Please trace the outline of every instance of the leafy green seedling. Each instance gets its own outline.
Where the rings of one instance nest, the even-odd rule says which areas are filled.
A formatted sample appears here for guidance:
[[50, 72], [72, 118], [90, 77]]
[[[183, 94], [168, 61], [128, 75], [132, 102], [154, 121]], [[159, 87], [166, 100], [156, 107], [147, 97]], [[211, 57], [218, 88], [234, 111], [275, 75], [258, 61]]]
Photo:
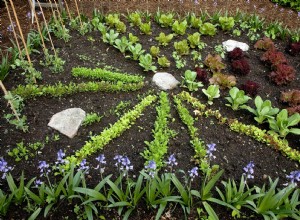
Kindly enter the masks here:
[[206, 89], [202, 89], [202, 91], [208, 98], [208, 104], [211, 105], [213, 104], [213, 99], [218, 98], [220, 97], [220, 93], [219, 86], [217, 85], [211, 85]]
[[119, 35], [119, 33], [114, 31], [112, 28], [108, 33], [105, 33], [104, 37], [103, 35], [103, 40], [105, 43], [109, 43], [110, 45], [114, 45], [115, 41]]
[[254, 109], [249, 106], [241, 106], [241, 108], [246, 109], [255, 115], [254, 119], [260, 124], [261, 124], [267, 120], [269, 119], [273, 119], [275, 114], [276, 115], [279, 111], [279, 109], [277, 108], [273, 108], [270, 100], [265, 100], [264, 102], [260, 96], [257, 96], [254, 101], [255, 103], [256, 109]]
[[183, 21], [179, 23], [179, 21], [177, 20], [173, 23], [172, 28], [172, 29], [176, 34], [183, 35], [185, 34], [187, 26], [187, 22], [188, 21], [184, 20]]
[[195, 81], [197, 76], [197, 73], [195, 71], [187, 70], [186, 70], [184, 75], [182, 88], [183, 87], [187, 87], [190, 92], [197, 91], [198, 91], [198, 88], [203, 86], [204, 85], [200, 82], [197, 82]]
[[150, 35], [152, 33], [151, 28], [151, 22], [147, 22], [149, 23], [142, 23], [140, 26], [140, 31], [145, 34], [148, 35]]
[[199, 30], [201, 34], [206, 35], [213, 36], [215, 35], [217, 30], [215, 26], [212, 24], [207, 22], [205, 23], [201, 26]]
[[114, 47], [118, 49], [122, 54], [126, 54], [125, 53], [129, 45], [131, 44], [126, 37], [127, 36], [122, 36], [122, 38], [120, 39], [116, 39], [115, 42]]
[[232, 29], [235, 23], [234, 18], [232, 17], [219, 17], [219, 22], [222, 29], [223, 30], [227, 31]]
[[190, 35], [189, 34], [187, 38], [189, 43], [189, 44], [191, 48], [195, 48], [199, 46], [197, 45], [200, 45], [201, 42], [200, 37], [201, 36], [199, 32], [196, 32], [194, 33]]
[[168, 60], [166, 56], [161, 56], [163, 57], [159, 57], [158, 60], [158, 64], [162, 67], [170, 67], [170, 61]]
[[298, 113], [292, 114], [289, 118], [288, 113], [289, 112], [285, 109], [284, 109], [277, 114], [276, 119], [268, 119], [271, 130], [278, 133], [281, 137], [285, 138], [287, 134], [292, 133], [298, 135], [300, 135], [300, 129], [298, 128], [289, 128], [289, 127], [297, 125], [300, 121], [300, 114]]
[[131, 44], [134, 44], [138, 42], [139, 40], [139, 38], [131, 33], [129, 33], [128, 38]]
[[140, 13], [136, 12], [132, 12], [134, 13], [131, 13], [128, 15], [128, 19], [130, 23], [130, 25], [135, 26], [139, 26], [142, 22], [141, 16]]
[[234, 87], [230, 89], [229, 94], [230, 96], [224, 98], [231, 104], [226, 104], [226, 106], [230, 106], [233, 110], [237, 110], [246, 103], [251, 99], [249, 96], [245, 95], [245, 92], [242, 90], [240, 90], [236, 87]]
[[171, 13], [167, 13], [169, 14], [161, 14], [158, 20], [159, 24], [163, 27], [171, 27], [173, 23], [174, 18], [173, 20], [174, 15]]
[[159, 44], [163, 46], [167, 46], [171, 40], [172, 40], [174, 35], [173, 34], [165, 35], [165, 33], [161, 32], [158, 37], [154, 38], [159, 42]]
[[149, 55], [148, 53], [144, 55], [140, 55], [139, 60], [139, 65], [143, 67], [144, 69], [144, 71], [150, 71], [150, 70], [154, 72], [157, 69], [156, 66], [153, 65], [152, 57], [150, 53]]
[[186, 39], [184, 39], [184, 40], [176, 42], [174, 42], [174, 47], [175, 49], [179, 56], [180, 55], [188, 55], [189, 53], [189, 46]]
[[[141, 55], [146, 51], [142, 49], [142, 45], [138, 43], [139, 44], [134, 45], [130, 45], [129, 44], [128, 49], [132, 54], [132, 58], [134, 60], [138, 60], [140, 56]], [[131, 57], [131, 56], [125, 56], [127, 57]]]
[[160, 48], [156, 46], [151, 46], [150, 49], [150, 54], [154, 57], [158, 57], [158, 56], [160, 52]]

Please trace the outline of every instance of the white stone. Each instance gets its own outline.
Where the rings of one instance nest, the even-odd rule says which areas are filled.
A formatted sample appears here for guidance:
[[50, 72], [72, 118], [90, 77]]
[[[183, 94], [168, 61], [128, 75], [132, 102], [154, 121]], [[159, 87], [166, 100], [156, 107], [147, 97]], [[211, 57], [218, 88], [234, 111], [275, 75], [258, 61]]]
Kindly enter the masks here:
[[152, 81], [162, 90], [170, 90], [177, 87], [178, 83], [179, 85], [180, 83], [172, 74], [164, 72], [158, 72], [153, 76]]
[[86, 115], [85, 111], [80, 108], [70, 108], [65, 110], [64, 110], [53, 115], [49, 123], [48, 122], [48, 126], [71, 138], [72, 138], [76, 135], [79, 128], [83, 120], [85, 119]]
[[236, 41], [234, 40], [226, 40], [228, 41], [224, 41], [222, 44], [224, 48], [225, 46], [226, 51], [229, 52], [233, 50], [233, 49], [237, 47], [244, 51], [248, 51], [249, 49], [249, 45], [245, 43]]

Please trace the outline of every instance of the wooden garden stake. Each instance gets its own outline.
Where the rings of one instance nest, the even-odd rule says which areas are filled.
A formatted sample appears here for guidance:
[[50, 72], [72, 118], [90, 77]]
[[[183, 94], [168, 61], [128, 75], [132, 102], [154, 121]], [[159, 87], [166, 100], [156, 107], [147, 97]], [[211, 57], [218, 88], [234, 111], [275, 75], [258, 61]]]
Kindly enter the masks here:
[[[12, 8], [13, 10], [14, 16], [16, 20], [17, 24], [21, 37], [24, 47], [27, 58], [30, 66], [32, 66], [32, 64], [29, 54], [26, 43], [24, 37], [19, 21], [17, 16], [15, 8], [13, 4], [12, 0], [9, 0]], [[36, 80], [34, 76], [32, 77], [34, 82], [35, 84], [36, 82]]]
[[75, 0], [76, 9], [77, 11], [80, 22], [81, 27], [82, 29], [82, 23], [79, 10], [77, 2], [77, 0]]
[[66, 0], [64, 0], [64, 1], [66, 8], [70, 21], [71, 21], [72, 18], [71, 15], [68, 5]]
[[[12, 102], [10, 101], [12, 100], [7, 100], [9, 104], [11, 109], [13, 112], [13, 113], [17, 119], [19, 122], [20, 120], [20, 119], [16, 110]], [[0, 86], [2, 90], [3, 91], [5, 96], [9, 94], [8, 93], [3, 83], [2, 84], [2, 80], [0, 80]], [[23, 132], [27, 132], [26, 131], [23, 127]]]
[[40, 4], [39, 0], [37, 0], [39, 7], [42, 13], [42, 15], [45, 25], [48, 35], [52, 48], [54, 52], [55, 56], [57, 56], [55, 48], [52, 40], [51, 35], [49, 31], [48, 24], [47, 26], [47, 21], [44, 15], [43, 10]]
[[7, 2], [5, 1], [7, 0], [4, 0], [8, 14], [11, 25], [13, 30], [14, 38], [15, 38], [19, 53], [19, 57], [20, 59], [22, 55], [22, 51], [19, 44], [15, 29], [14, 28], [13, 22], [11, 16], [8, 6]]
[[[35, 11], [36, 10], [33, 10], [34, 16], [37, 24], [37, 28], [42, 41], [43, 49], [45, 51], [47, 49], [45, 44], [43, 36], [41, 30], [39, 23], [38, 17]], [[30, 2], [30, 7], [32, 7], [30, 8], [35, 7], [33, 6], [31, 1], [28, 2]]]

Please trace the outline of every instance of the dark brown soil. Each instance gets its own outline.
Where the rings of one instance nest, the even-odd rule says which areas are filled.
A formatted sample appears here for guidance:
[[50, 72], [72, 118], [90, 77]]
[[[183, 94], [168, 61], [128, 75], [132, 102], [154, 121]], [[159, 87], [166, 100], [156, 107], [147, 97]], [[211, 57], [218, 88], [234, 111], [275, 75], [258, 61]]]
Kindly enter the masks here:
[[[16, 178], [20, 176], [23, 170], [28, 179], [38, 176], [38, 161], [44, 160], [52, 164], [56, 159], [58, 149], [64, 149], [68, 155], [81, 148], [90, 138], [91, 133], [98, 134], [105, 128], [117, 121], [118, 117], [113, 110], [122, 101], [131, 101], [127, 111], [140, 101], [139, 97], [149, 92], [158, 93], [159, 91], [151, 82], [152, 72], [144, 72], [137, 62], [126, 59], [113, 47], [102, 42], [100, 33], [92, 32], [82, 36], [76, 31], [71, 31], [71, 41], [66, 43], [61, 40], [54, 40], [55, 47], [60, 49], [59, 56], [66, 61], [63, 73], [55, 74], [38, 63], [44, 58], [42, 54], [32, 56], [35, 68], [43, 73], [43, 79], [37, 84], [53, 84], [59, 82], [66, 83], [84, 81], [80, 79], [76, 79], [71, 76], [71, 68], [79, 66], [93, 68], [110, 66], [114, 69], [123, 72], [144, 75], [146, 81], [144, 88], [136, 92], [105, 93], [83, 93], [56, 98], [46, 97], [26, 100], [23, 113], [28, 117], [29, 133], [24, 133], [17, 130], [1, 116], [11, 112], [3, 97], [0, 98], [1, 113], [0, 124], [0, 156], [5, 158], [14, 168], [12, 175]], [[246, 136], [230, 131], [226, 125], [220, 125], [215, 119], [200, 117], [195, 125], [199, 129], [200, 137], [206, 143], [217, 143], [217, 149], [212, 164], [219, 164], [221, 169], [225, 170], [222, 179], [233, 178], [237, 180], [241, 177], [244, 167], [252, 160], [255, 164], [255, 179], [248, 184], [261, 185], [268, 182], [267, 177], [280, 178], [280, 186], [287, 182], [286, 175], [295, 170], [299, 170], [299, 163], [290, 160], [269, 146], [258, 142]], [[202, 52], [203, 59], [209, 53], [213, 52], [213, 47], [230, 38], [250, 44], [250, 49], [247, 55], [251, 68], [250, 74], [246, 76], [237, 76], [237, 87], [249, 79], [260, 84], [258, 95], [265, 99], [269, 99], [275, 107], [284, 108], [288, 107], [279, 101], [281, 91], [300, 88], [300, 58], [291, 56], [285, 53], [290, 65], [296, 69], [296, 79], [287, 86], [277, 86], [270, 81], [267, 76], [269, 68], [263, 65], [259, 58], [263, 52], [254, 49], [253, 44], [245, 35], [237, 37], [219, 30], [217, 35], [213, 37], [202, 36], [202, 40], [208, 45]], [[59, 133], [46, 126], [52, 115], [60, 111], [72, 107], [79, 107], [88, 112], [96, 112], [104, 116], [101, 122], [87, 127], [81, 127], [78, 133], [72, 140], [60, 134], [60, 139], [49, 143], [33, 157], [27, 160], [16, 162], [6, 153], [20, 142], [31, 143], [39, 141], [44, 141], [47, 136], [52, 137]], [[115, 139], [100, 152], [105, 155], [107, 163], [105, 174], [112, 174], [117, 175], [114, 165], [113, 157], [118, 154], [129, 156], [135, 170], [130, 175], [137, 175], [144, 165], [144, 159], [139, 155], [146, 147], [144, 141], [152, 141], [152, 131], [156, 117], [156, 104], [152, 104], [129, 130], [125, 131], [121, 137]], [[170, 139], [168, 153], [175, 154], [179, 162], [178, 168], [186, 171], [195, 166], [191, 160], [194, 152], [189, 143], [189, 138], [186, 126], [182, 123], [173, 105], [171, 111], [173, 120], [169, 127], [177, 132], [176, 138]], [[221, 97], [215, 101], [211, 108], [220, 110], [221, 114], [229, 118], [236, 118], [243, 123], [257, 125], [250, 114], [242, 110], [235, 112], [225, 106], [226, 101], [224, 97], [228, 94], [228, 90], [223, 90]], [[139, 37], [144, 49], [148, 50], [153, 45], [157, 43], [154, 39], [161, 31], [166, 32], [171, 31], [160, 27], [153, 21], [152, 36], [141, 35], [137, 29], [127, 25], [127, 33], [133, 33]], [[20, 84], [24, 84], [24, 78], [18, 69], [10, 72], [4, 83], [9, 91]], [[57, 211], [51, 215], [50, 219], [57, 219], [63, 216], [72, 219], [77, 218], [73, 211], [73, 204], [61, 204]], [[275, 6], [268, 1], [254, 1], [250, 4], [237, 2], [235, 8], [240, 7], [246, 11], [252, 11], [254, 3], [257, 8], [265, 8], [266, 12], [273, 14], [269, 9]], [[170, 68], [162, 70], [172, 73], [180, 82], [185, 70], [192, 69], [198, 64], [187, 57], [187, 64], [183, 69], [177, 70], [173, 61]], [[12, 207], [6, 219], [19, 219], [26, 218], [27, 214], [18, 207]], [[142, 205], [133, 219], [152, 219], [155, 213], [148, 210]], [[104, 11], [112, 10], [125, 11], [124, 6], [113, 1], [101, 3]], [[289, 26], [300, 24], [294, 12], [289, 13], [289, 9], [284, 9], [286, 16], [282, 16]], [[288, 134], [287, 139], [293, 149], [300, 150], [300, 141], [298, 136]], [[93, 170], [88, 176], [88, 185], [93, 186], [99, 181], [99, 173]], [[163, 1], [157, 1], [155, 7], [148, 1], [146, 7], [150, 10], [155, 10], [157, 6], [166, 10], [170, 5]], [[230, 214], [223, 208], [215, 207], [221, 219], [230, 219]], [[161, 54], [165, 55], [172, 61], [172, 46], [161, 48]], [[178, 207], [171, 214], [171, 219], [182, 219], [182, 210]], [[22, 6], [19, 0], [15, 2], [21, 17], [27, 11], [27, 6]], [[87, 14], [95, 3], [84, 4], [80, 3], [81, 11]], [[274, 41], [279, 51], [284, 52], [288, 42], [280, 41]], [[108, 219], [119, 219], [114, 211], [106, 211], [102, 214]], [[206, 103], [206, 99], [200, 90], [192, 94], [202, 102]], [[97, 167], [95, 158], [99, 155], [94, 155], [86, 159], [92, 167]], [[175, 3], [173, 8], [180, 12], [186, 11], [184, 7], [192, 7]], [[173, 103], [172, 96], [182, 91], [182, 87], [169, 92], [169, 100]], [[218, 7], [233, 8], [230, 4], [225, 1], [218, 1]], [[206, 1], [201, 3], [205, 9], [209, 9], [210, 4]], [[189, 219], [194, 219], [198, 216], [194, 209]], [[126, 2], [129, 9], [136, 9], [131, 2]], [[5, 32], [3, 42], [8, 45], [7, 40], [8, 36]], [[225, 58], [227, 66], [226, 72], [230, 72], [229, 63]], [[294, 15], [294, 23], [287, 20]], [[95, 42], [87, 41], [88, 37], [94, 38]], [[181, 41], [187, 35], [176, 38]], [[194, 33], [191, 28], [187, 33]], [[137, 8], [142, 6], [135, 4]], [[174, 210], [169, 206], [170, 211]]]

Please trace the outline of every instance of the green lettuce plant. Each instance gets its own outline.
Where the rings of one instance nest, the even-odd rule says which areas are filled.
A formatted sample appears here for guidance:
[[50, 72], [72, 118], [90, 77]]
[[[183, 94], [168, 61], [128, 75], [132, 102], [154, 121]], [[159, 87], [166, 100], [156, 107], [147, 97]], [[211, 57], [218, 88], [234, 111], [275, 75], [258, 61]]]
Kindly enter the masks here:
[[118, 49], [122, 54], [126, 54], [125, 53], [128, 47], [131, 43], [128, 40], [126, 36], [122, 36], [121, 39], [116, 39], [114, 43], [114, 47]]
[[208, 98], [208, 104], [211, 105], [213, 104], [213, 99], [218, 98], [220, 97], [220, 93], [219, 86], [217, 85], [211, 85], [206, 89], [202, 89], [202, 91]]
[[171, 62], [170, 64], [170, 62], [166, 56], [161, 56], [163, 57], [158, 57], [158, 61], [157, 59], [158, 64], [162, 67], [170, 67]]
[[201, 18], [197, 18], [195, 14], [193, 13], [191, 13], [188, 17], [188, 22], [191, 26], [191, 27], [199, 29], [202, 24], [202, 20]]
[[100, 122], [100, 121], [103, 117], [104, 116], [100, 116], [96, 113], [87, 113], [86, 117], [85, 118], [82, 123], [82, 126], [87, 126], [92, 124], [96, 122]]
[[242, 107], [242, 108], [247, 110], [255, 115], [254, 119], [260, 124], [261, 124], [268, 120], [269, 119], [273, 119], [275, 114], [276, 115], [279, 111], [279, 109], [277, 108], [273, 108], [270, 100], [265, 100], [264, 102], [260, 96], [257, 96], [254, 101], [256, 108], [256, 109], [253, 108], [249, 106], [246, 106]]
[[197, 73], [195, 71], [187, 70], [186, 70], [184, 74], [183, 80], [182, 87], [186, 87], [191, 92], [198, 91], [198, 88], [203, 86], [204, 85], [200, 82], [196, 82]]
[[287, 134], [291, 133], [293, 134], [300, 135], [300, 129], [298, 128], [288, 128], [299, 124], [300, 120], [300, 114], [298, 113], [296, 113], [292, 115], [289, 117], [288, 115], [288, 111], [285, 109], [283, 109], [276, 115], [276, 119], [272, 118], [268, 119], [269, 125], [272, 130], [273, 131], [279, 134], [281, 137], [285, 138]]
[[158, 19], [159, 24], [163, 27], [171, 27], [173, 25], [174, 19], [174, 14], [172, 13], [166, 13], [168, 14], [163, 13], [162, 15], [161, 13]]
[[140, 13], [138, 12], [131, 12], [133, 13], [129, 13], [129, 15], [127, 17], [129, 21], [132, 26], [138, 26], [142, 23], [142, 19]]
[[186, 39], [184, 39], [184, 40], [176, 42], [174, 42], [174, 47], [178, 55], [188, 55], [189, 53], [189, 46]]
[[[142, 49], [142, 45], [140, 43], [133, 45], [129, 45], [128, 47], [128, 51], [130, 51], [132, 53], [132, 59], [134, 60], [138, 60], [141, 55], [145, 53], [145, 50]], [[127, 57], [131, 57], [131, 56], [125, 56]]]
[[189, 44], [191, 48], [195, 48], [199, 46], [197, 45], [200, 45], [201, 42], [200, 37], [201, 36], [199, 32], [196, 32], [194, 33], [190, 35], [189, 34], [187, 38], [189, 43]]
[[106, 15], [105, 20], [105, 21], [111, 28], [115, 27], [115, 23], [116, 25], [119, 21], [120, 22], [119, 14], [115, 13], [113, 13]]
[[139, 65], [143, 67], [144, 69], [144, 71], [150, 71], [150, 70], [154, 72], [155, 70], [156, 72], [157, 67], [153, 65], [154, 63], [152, 59], [152, 58], [151, 54], [148, 53], [144, 55], [143, 54], [139, 56]]
[[152, 34], [151, 26], [151, 22], [149, 21], [148, 23], [144, 23], [140, 24], [139, 29], [140, 27], [140, 30], [143, 34], [150, 35]]
[[188, 21], [184, 20], [181, 22], [180, 23], [177, 19], [173, 24], [172, 26], [172, 30], [175, 31], [173, 32], [179, 35], [184, 35], [186, 31], [187, 27], [187, 22]]
[[126, 31], [126, 26], [124, 22], [120, 21], [119, 22], [115, 24], [115, 27], [117, 31], [121, 33], [125, 33]]
[[111, 45], [114, 45], [116, 39], [118, 38], [119, 34], [118, 32], [115, 32], [115, 30], [111, 29], [110, 28], [109, 32], [105, 33], [105, 35], [103, 37], [103, 42], [108, 43]]
[[222, 29], [222, 30], [227, 31], [231, 30], [234, 26], [235, 25], [235, 21], [233, 17], [229, 17], [225, 16], [227, 17], [219, 17], [219, 22]]
[[130, 43], [132, 44], [136, 44], [139, 40], [139, 38], [131, 33], [129, 33], [128, 38]]
[[215, 35], [217, 30], [215, 26], [212, 24], [207, 22], [205, 23], [202, 25], [201, 25], [199, 30], [201, 34], [206, 35], [213, 36]]
[[159, 44], [163, 46], [167, 46], [171, 41], [173, 38], [173, 34], [165, 35], [165, 33], [161, 32], [158, 37], [154, 38], [159, 42]]
[[151, 46], [150, 49], [150, 53], [152, 56], [153, 57], [158, 57], [158, 56], [160, 52], [160, 48], [156, 46]]
[[226, 106], [228, 106], [232, 108], [233, 110], [237, 110], [246, 104], [251, 98], [252, 97], [247, 96], [243, 90], [240, 90], [236, 87], [232, 87], [229, 91], [229, 97], [225, 97], [225, 99], [231, 104], [226, 104]]

